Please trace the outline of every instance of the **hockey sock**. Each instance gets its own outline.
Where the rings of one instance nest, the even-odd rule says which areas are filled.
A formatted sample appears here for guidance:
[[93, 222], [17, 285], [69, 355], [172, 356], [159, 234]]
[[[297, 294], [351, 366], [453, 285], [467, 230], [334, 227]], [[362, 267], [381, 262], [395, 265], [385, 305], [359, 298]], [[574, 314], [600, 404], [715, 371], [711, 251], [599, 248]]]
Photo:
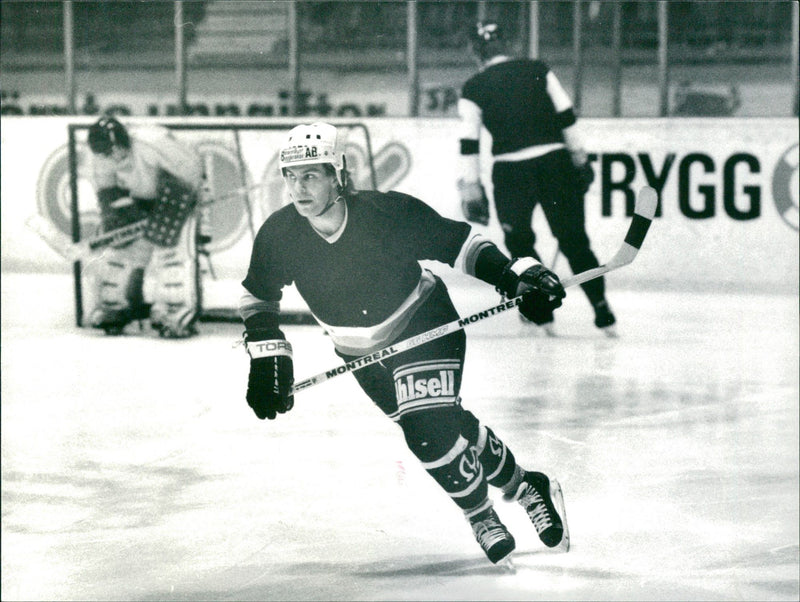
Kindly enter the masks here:
[[503, 489], [516, 480], [518, 469], [513, 453], [493, 431], [488, 427], [480, 424], [478, 441], [476, 448], [480, 461], [486, 472], [488, 484]]
[[465, 410], [461, 416], [461, 434], [474, 446], [481, 464], [485, 472], [487, 482], [493, 486], [500, 488], [516, 486], [522, 479], [518, 474], [516, 461], [512, 452], [496, 434], [488, 427], [482, 425], [472, 413]]
[[488, 496], [475, 506], [467, 509], [462, 509], [467, 519], [471, 519], [482, 512], [494, 506]]
[[488, 497], [488, 488], [483, 467], [479, 459], [474, 443], [461, 433], [461, 410], [456, 406], [416, 412], [403, 416], [400, 423], [409, 449], [420, 461], [423, 467], [463, 511], [479, 507]]
[[483, 505], [488, 498], [488, 487], [482, 464], [479, 460], [475, 449], [463, 436], [459, 436], [452, 448], [439, 458], [429, 462], [421, 462], [424, 468], [462, 510], [469, 511]]
[[525, 474], [525, 472], [519, 465], [515, 465], [513, 474], [510, 480], [505, 485], [501, 486], [501, 489], [505, 498], [510, 498], [515, 495], [519, 486], [522, 482]]

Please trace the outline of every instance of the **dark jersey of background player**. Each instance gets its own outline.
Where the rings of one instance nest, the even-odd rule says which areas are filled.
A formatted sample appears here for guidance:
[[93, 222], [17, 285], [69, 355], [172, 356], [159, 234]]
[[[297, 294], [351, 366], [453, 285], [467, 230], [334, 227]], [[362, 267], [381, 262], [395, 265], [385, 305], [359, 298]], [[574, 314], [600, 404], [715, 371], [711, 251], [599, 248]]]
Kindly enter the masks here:
[[[465, 207], [471, 203], [487, 203], [480, 181], [479, 146], [481, 127], [485, 126], [492, 138], [492, 178], [495, 206], [509, 252], [515, 257], [530, 255], [538, 259], [532, 222], [534, 207], [540, 205], [562, 252], [575, 274], [598, 266], [585, 229], [584, 196], [594, 176], [578, 134], [572, 102], [556, 76], [544, 61], [508, 57], [498, 24], [479, 24], [472, 45], [481, 69], [464, 83], [458, 106], [461, 119], [459, 181]], [[595, 312], [595, 324], [611, 335], [615, 319], [606, 301], [604, 278], [599, 278], [581, 285]], [[481, 209], [484, 224], [488, 219], [488, 209]], [[553, 321], [551, 315], [544, 323]]]

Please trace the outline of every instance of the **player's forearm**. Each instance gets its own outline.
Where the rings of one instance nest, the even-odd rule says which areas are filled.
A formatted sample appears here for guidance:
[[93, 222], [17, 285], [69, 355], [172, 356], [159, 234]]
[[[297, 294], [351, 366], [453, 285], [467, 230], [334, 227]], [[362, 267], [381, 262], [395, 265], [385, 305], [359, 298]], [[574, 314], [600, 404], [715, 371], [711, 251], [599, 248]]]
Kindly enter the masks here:
[[280, 306], [279, 302], [262, 300], [245, 289], [239, 301], [239, 313], [247, 329], [262, 329], [277, 328], [279, 321]]
[[478, 232], [472, 232], [462, 247], [459, 258], [463, 271], [467, 274], [495, 286], [500, 282], [504, 269], [510, 260], [490, 239]]

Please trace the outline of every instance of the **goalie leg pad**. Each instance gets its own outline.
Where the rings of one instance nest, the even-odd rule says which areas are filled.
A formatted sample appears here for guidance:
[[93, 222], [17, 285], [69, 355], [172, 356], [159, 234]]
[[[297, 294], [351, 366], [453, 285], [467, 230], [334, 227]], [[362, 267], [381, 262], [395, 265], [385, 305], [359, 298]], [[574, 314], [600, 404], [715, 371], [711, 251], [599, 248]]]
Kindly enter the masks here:
[[196, 242], [196, 225], [194, 219], [189, 219], [183, 228], [178, 244], [168, 249], [156, 249], [153, 265], [155, 284], [153, 294], [153, 305], [151, 313], [151, 323], [165, 338], [183, 338], [197, 333], [194, 324], [198, 315], [200, 294], [199, 287]]
[[183, 228], [193, 213], [198, 202], [198, 197], [197, 193], [181, 181], [167, 172], [162, 170], [159, 175], [157, 188], [158, 192], [157, 203], [150, 213], [144, 235], [146, 239], [161, 247], [173, 247], [178, 244]]
[[143, 289], [144, 279], [144, 268], [147, 264], [153, 247], [145, 241], [140, 240], [123, 249], [111, 249], [106, 252], [94, 278], [95, 306], [91, 314], [90, 322], [93, 326], [106, 329], [110, 326], [121, 328], [130, 321], [146, 318], [150, 310], [145, 302]]

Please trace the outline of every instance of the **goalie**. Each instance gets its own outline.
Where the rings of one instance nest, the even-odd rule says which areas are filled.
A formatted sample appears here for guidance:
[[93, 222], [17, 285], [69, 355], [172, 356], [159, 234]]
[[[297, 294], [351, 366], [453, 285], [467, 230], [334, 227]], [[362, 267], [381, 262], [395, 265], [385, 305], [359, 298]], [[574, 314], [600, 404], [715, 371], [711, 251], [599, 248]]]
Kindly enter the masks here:
[[[104, 253], [97, 263], [94, 288], [95, 305], [90, 315], [90, 325], [112, 335], [120, 334], [130, 322], [149, 318], [152, 326], [164, 338], [185, 338], [196, 334], [195, 322], [199, 311], [199, 286], [197, 273], [196, 208], [203, 177], [202, 160], [195, 150], [177, 140], [166, 128], [155, 126], [130, 131], [114, 117], [104, 116], [89, 128], [88, 141], [93, 157], [93, 180], [100, 210], [102, 229], [107, 232], [147, 219], [144, 235], [133, 241], [115, 245]], [[146, 268], [151, 270], [154, 282], [151, 304], [145, 301], [144, 286]]]

